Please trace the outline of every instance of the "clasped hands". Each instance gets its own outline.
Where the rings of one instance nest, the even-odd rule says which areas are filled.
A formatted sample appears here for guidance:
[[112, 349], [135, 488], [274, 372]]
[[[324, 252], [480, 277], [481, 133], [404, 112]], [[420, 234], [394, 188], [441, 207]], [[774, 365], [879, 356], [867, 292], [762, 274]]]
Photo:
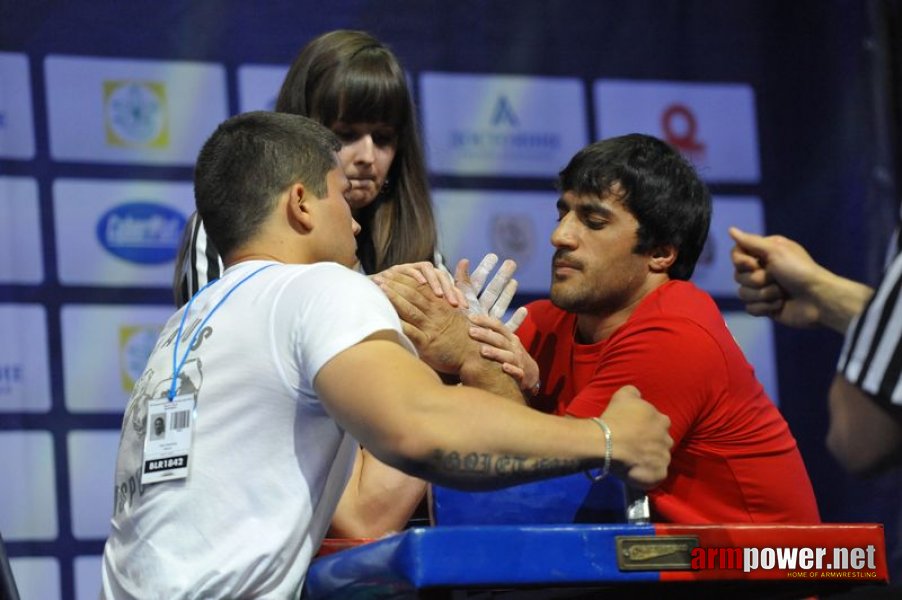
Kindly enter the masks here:
[[517, 281], [513, 277], [517, 264], [512, 260], [505, 260], [492, 278], [488, 277], [499, 261], [495, 254], [487, 254], [471, 275], [468, 262], [465, 258], [458, 263], [453, 282], [450, 274], [427, 262], [398, 265], [373, 276], [372, 280], [381, 288], [398, 312], [405, 335], [414, 343], [422, 359], [438, 372], [465, 377], [465, 372], [481, 359], [495, 362], [516, 381], [522, 391], [534, 390], [539, 380], [538, 366], [525, 350], [514, 332], [526, 317], [526, 309], [522, 307], [516, 310], [505, 324], [501, 321], [517, 289]]

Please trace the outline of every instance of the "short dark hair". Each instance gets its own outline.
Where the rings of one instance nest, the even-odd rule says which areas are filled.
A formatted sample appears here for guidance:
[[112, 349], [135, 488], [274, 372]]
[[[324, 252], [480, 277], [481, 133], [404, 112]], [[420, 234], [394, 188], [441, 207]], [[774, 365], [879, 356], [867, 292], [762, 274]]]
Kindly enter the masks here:
[[388, 47], [366, 32], [350, 30], [336, 30], [318, 36], [305, 45], [291, 65], [277, 97], [275, 111], [305, 115], [331, 128], [338, 120], [351, 124], [383, 122], [392, 126], [397, 134], [397, 151], [386, 180], [386, 187], [376, 200], [355, 215], [362, 228], [358, 238], [358, 256], [366, 273], [375, 273], [398, 264], [433, 260], [438, 238], [422, 147], [416, 121], [416, 112], [404, 71], [396, 57]]
[[224, 121], [205, 143], [198, 156], [194, 174], [194, 187], [197, 210], [211, 239], [223, 257], [250, 239], [273, 209], [280, 193], [296, 182], [302, 182], [315, 196], [324, 197], [327, 193], [327, 173], [338, 166], [335, 153], [342, 147], [335, 135], [320, 124], [301, 116], [260, 111], [241, 114]]
[[640, 134], [631, 134], [595, 142], [579, 151], [559, 174], [558, 189], [563, 192], [569, 191], [579, 195], [607, 196], [614, 186], [619, 184], [623, 204], [639, 221], [638, 240], [633, 252], [644, 253], [658, 247], [672, 245], [677, 251], [677, 258], [668, 273], [672, 279], [689, 280], [708, 235], [712, 210], [710, 194], [691, 164], [671, 146], [652, 136]]

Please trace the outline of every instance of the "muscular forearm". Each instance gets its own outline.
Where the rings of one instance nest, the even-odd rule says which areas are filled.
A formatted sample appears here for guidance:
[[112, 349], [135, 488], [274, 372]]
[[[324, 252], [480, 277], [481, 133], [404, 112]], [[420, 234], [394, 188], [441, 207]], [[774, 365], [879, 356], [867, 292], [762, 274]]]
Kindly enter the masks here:
[[[601, 429], [590, 420], [568, 419], [547, 415], [489, 393], [466, 386], [444, 386], [426, 366], [380, 334], [339, 354], [320, 369], [315, 385], [331, 415], [380, 460], [410, 474], [447, 485], [477, 489], [489, 489], [604, 465], [606, 445]], [[634, 484], [647, 487], [663, 479], [669, 459], [669, 420], [639, 398], [635, 389], [617, 392], [603, 415], [612, 432], [612, 468], [631, 479]]]
[[832, 329], [840, 333], [844, 333], [848, 327], [852, 319], [863, 311], [866, 304], [875, 291], [866, 285], [841, 277], [827, 270], [823, 269], [811, 285], [809, 289], [809, 296], [818, 308], [818, 321], [821, 325]]
[[[598, 426], [590, 421], [551, 417], [509, 402], [503, 402], [496, 396], [483, 395], [471, 388], [462, 387], [448, 391], [448, 398], [441, 399], [440, 413], [421, 424], [417, 434], [406, 439], [397, 449], [401, 459], [400, 468], [440, 484], [469, 489], [485, 489], [501, 487], [600, 466], [604, 463], [604, 437]], [[614, 462], [620, 464], [624, 459], [615, 444]], [[506, 423], [505, 427], [499, 431], [498, 423]]]
[[365, 449], [360, 449], [351, 476], [334, 515], [329, 533], [330, 537], [361, 538], [376, 538], [403, 529], [423, 497], [427, 485], [424, 481], [410, 476], [381, 462]]
[[[329, 533], [330, 537], [355, 538], [376, 538], [403, 529], [423, 497], [427, 486], [426, 482], [394, 468], [380, 461], [365, 449], [360, 449], [351, 476], [334, 515]], [[523, 403], [522, 395], [513, 379], [501, 371], [500, 365], [477, 358], [461, 371], [464, 383]]]

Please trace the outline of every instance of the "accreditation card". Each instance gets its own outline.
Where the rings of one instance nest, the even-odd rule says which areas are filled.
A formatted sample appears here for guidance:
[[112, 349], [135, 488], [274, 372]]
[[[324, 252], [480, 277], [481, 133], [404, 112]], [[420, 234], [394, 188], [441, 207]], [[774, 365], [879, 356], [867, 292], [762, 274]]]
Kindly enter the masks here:
[[147, 426], [145, 435], [141, 481], [144, 485], [187, 478], [194, 430], [196, 401], [193, 395], [183, 395], [170, 399], [166, 398], [150, 400], [148, 404]]

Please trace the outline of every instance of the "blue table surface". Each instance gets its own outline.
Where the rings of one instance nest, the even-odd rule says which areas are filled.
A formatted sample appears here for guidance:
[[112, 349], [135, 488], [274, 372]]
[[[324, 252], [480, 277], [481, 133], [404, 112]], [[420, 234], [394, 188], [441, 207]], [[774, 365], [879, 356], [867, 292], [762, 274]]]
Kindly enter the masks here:
[[618, 569], [614, 538], [619, 535], [655, 535], [654, 527], [623, 524], [600, 524], [596, 525], [557, 525], [525, 526], [521, 525], [436, 527], [411, 529], [375, 542], [315, 560], [308, 571], [304, 594], [307, 600], [354, 596], [357, 589], [381, 590], [387, 596], [433, 587], [471, 587], [501, 585], [568, 585], [603, 582], [651, 582], [659, 580], [658, 571], [622, 572]]

